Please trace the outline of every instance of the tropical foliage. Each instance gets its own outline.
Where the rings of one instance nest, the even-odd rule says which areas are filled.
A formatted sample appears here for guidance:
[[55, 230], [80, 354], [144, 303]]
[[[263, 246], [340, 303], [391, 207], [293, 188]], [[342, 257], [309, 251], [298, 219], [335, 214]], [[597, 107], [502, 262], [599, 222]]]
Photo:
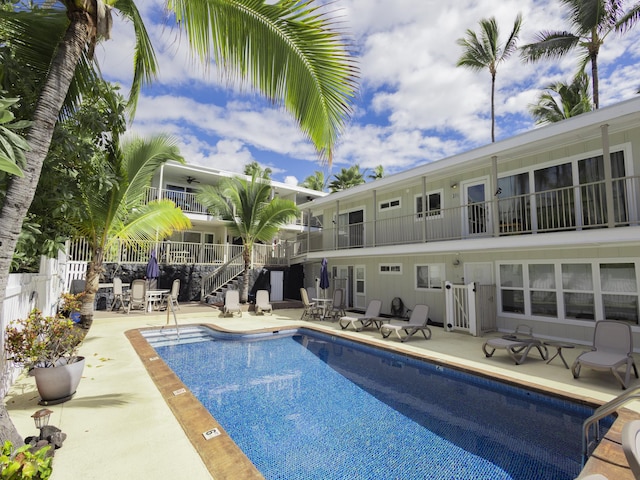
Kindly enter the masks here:
[[60, 316], [44, 316], [40, 310], [33, 309], [27, 318], [14, 321], [10, 323], [5, 332], [5, 349], [9, 358], [16, 363], [30, 368], [35, 367], [56, 367], [63, 358], [66, 363], [73, 363], [82, 338], [82, 333], [70, 319]]
[[257, 161], [253, 161], [244, 166], [244, 174], [248, 176], [253, 176], [254, 174], [258, 176], [264, 176], [270, 178], [273, 171], [268, 167], [263, 169]]
[[17, 98], [5, 98], [0, 95], [0, 170], [10, 174], [22, 177], [23, 173], [20, 166], [25, 164], [25, 159], [24, 152], [30, 148], [24, 138], [17, 133], [31, 124], [27, 121], [14, 121], [15, 117], [10, 108], [20, 100]]
[[592, 95], [595, 109], [599, 107], [598, 55], [606, 37], [614, 31], [623, 32], [634, 26], [640, 17], [640, 3], [636, 3], [628, 9], [623, 10], [623, 0], [561, 0], [562, 4], [568, 9], [567, 20], [571, 28], [565, 31], [542, 31], [538, 34], [535, 42], [521, 47], [523, 58], [529, 61], [537, 61], [544, 58], [560, 58], [576, 48], [580, 52], [580, 71], [584, 71], [589, 63], [591, 67]]
[[477, 71], [488, 69], [491, 77], [491, 140], [495, 143], [495, 87], [498, 64], [503, 62], [517, 49], [516, 45], [522, 22], [522, 16], [518, 13], [511, 32], [503, 46], [499, 41], [499, 29], [495, 18], [481, 19], [480, 24], [480, 35], [469, 28], [466, 32], [466, 37], [459, 39], [457, 43], [463, 48], [463, 53], [456, 65], [461, 66]]
[[368, 175], [368, 179], [375, 180], [380, 179], [384, 177], [384, 167], [383, 165], [379, 165], [374, 168], [372, 173]]
[[121, 144], [120, 149], [109, 156], [110, 176], [118, 180], [113, 183], [103, 184], [98, 177], [93, 183], [87, 182], [81, 185], [81, 195], [77, 200], [75, 215], [70, 222], [77, 236], [87, 240], [92, 256], [86, 275], [86, 288], [81, 310], [82, 326], [88, 329], [92, 324], [94, 302], [99, 283], [99, 278], [103, 271], [104, 254], [117, 243], [132, 244], [137, 242], [152, 241], [170, 236], [174, 230], [183, 230], [190, 227], [190, 221], [171, 200], [158, 200], [147, 202], [147, 189], [156, 170], [164, 163], [170, 160], [184, 162], [180, 155], [174, 139], [161, 135], [149, 139], [131, 138]]
[[347, 189], [365, 183], [364, 174], [360, 171], [360, 167], [356, 164], [348, 168], [342, 168], [340, 172], [334, 175], [334, 180], [329, 183], [329, 190], [333, 193]]
[[535, 105], [531, 105], [529, 109], [537, 124], [541, 125], [560, 121], [592, 110], [592, 102], [589, 90], [589, 80], [586, 74], [581, 71], [573, 80], [571, 84], [560, 82], [547, 86], [544, 92], [540, 94]]
[[228, 227], [231, 233], [242, 238], [243, 244], [243, 257], [244, 263], [243, 288], [241, 292], [241, 301], [246, 303], [248, 299], [249, 285], [249, 277], [248, 273], [251, 262], [251, 255], [254, 244], [260, 242], [271, 242], [281, 227], [294, 220], [300, 212], [293, 201], [272, 196], [271, 182], [266, 174], [259, 176], [255, 171], [250, 180], [238, 177], [224, 179], [216, 186], [203, 186], [197, 196], [197, 200], [214, 215], [218, 215], [224, 220], [228, 222]]
[[326, 191], [328, 180], [325, 176], [323, 171], [316, 170], [313, 175], [311, 175], [305, 178], [301, 185], [302, 187], [322, 192]]

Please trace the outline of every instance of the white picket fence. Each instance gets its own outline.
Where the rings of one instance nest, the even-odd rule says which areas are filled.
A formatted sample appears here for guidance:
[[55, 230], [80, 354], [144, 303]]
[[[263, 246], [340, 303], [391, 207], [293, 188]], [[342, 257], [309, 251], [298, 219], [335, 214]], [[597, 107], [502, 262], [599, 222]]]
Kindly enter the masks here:
[[476, 283], [471, 283], [464, 285], [457, 285], [447, 281], [445, 285], [445, 306], [446, 312], [445, 331], [464, 331], [476, 336], [496, 329], [495, 285], [480, 285]]
[[[8, 281], [0, 321], [3, 333], [0, 338], [1, 349], [4, 353], [4, 332], [7, 326], [11, 321], [27, 317], [33, 308], [39, 308], [46, 316], [56, 313], [58, 300], [63, 289], [66, 265], [64, 255], [56, 259], [41, 258], [39, 273], [23, 274], [9, 274]], [[0, 385], [0, 398], [4, 397], [20, 372], [2, 355], [0, 359], [0, 369], [2, 373], [2, 381]]]

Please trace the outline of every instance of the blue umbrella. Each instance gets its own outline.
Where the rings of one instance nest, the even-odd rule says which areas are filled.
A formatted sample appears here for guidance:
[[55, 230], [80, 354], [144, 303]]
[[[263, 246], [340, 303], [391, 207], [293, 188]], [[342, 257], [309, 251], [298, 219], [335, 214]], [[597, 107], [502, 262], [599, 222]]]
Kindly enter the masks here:
[[157, 280], [160, 273], [155, 251], [156, 250], [152, 250], [150, 256], [146, 269], [146, 277], [149, 282], [149, 288], [154, 290], [157, 286]]
[[325, 290], [329, 288], [329, 278], [327, 260], [325, 257], [322, 261], [321, 266], [320, 279], [320, 283], [319, 285], [321, 289]]

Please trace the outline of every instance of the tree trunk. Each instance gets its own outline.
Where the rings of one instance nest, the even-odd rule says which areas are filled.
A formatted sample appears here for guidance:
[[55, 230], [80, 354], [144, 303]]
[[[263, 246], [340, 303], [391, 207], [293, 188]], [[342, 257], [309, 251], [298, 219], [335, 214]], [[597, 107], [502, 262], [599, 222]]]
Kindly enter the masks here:
[[592, 79], [592, 93], [594, 106], [595, 110], [599, 108], [599, 80], [598, 75], [597, 56], [597, 52], [595, 55], [591, 55]]
[[82, 300], [81, 312], [81, 325], [85, 330], [85, 335], [92, 325], [94, 316], [94, 307], [96, 294], [99, 288], [99, 279], [104, 270], [103, 265], [103, 261], [104, 257], [102, 248], [98, 248], [93, 252], [92, 259], [88, 266], [86, 277], [85, 295]]
[[[24, 177], [12, 177], [4, 201], [0, 210], [0, 223], [3, 227], [0, 231], [0, 312], [3, 312], [3, 307], [11, 261], [25, 217], [32, 202], [39, 179], [43, 163], [49, 149], [54, 129], [56, 123], [74, 73], [89, 36], [89, 19], [84, 15], [77, 14], [72, 16], [70, 24], [53, 60], [34, 113], [33, 122], [26, 138], [31, 150], [26, 153], [26, 165], [24, 169]], [[0, 441], [12, 438], [3, 428], [0, 432]], [[4, 323], [10, 319], [3, 318]]]
[[493, 144], [495, 141], [495, 78], [496, 78], [495, 74], [492, 74], [491, 97], [491, 140]]
[[240, 303], [248, 303], [249, 283], [249, 275], [251, 260], [251, 246], [246, 244], [245, 244], [243, 248], [243, 259], [244, 263], [243, 282], [243, 288], [240, 297]]

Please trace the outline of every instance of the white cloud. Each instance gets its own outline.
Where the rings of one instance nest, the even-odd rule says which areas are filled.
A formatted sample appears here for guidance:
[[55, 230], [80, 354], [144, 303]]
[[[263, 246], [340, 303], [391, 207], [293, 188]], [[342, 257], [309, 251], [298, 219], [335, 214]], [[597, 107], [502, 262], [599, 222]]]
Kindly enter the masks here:
[[[490, 141], [490, 77], [488, 71], [475, 72], [455, 66], [463, 50], [455, 41], [465, 36], [467, 28], [478, 32], [480, 19], [495, 15], [503, 41], [510, 31], [517, 13], [522, 12], [523, 22], [519, 45], [533, 42], [539, 30], [566, 30], [565, 10], [560, 0], [458, 0], [451, 2], [436, 0], [337, 0], [328, 7], [341, 16], [358, 53], [363, 102], [356, 104], [354, 115], [338, 143], [334, 158], [335, 168], [357, 163], [364, 169], [382, 165], [391, 173], [428, 161], [435, 160]], [[213, 69], [207, 77], [193, 61], [186, 42], [170, 21], [162, 17], [164, 0], [139, 0], [135, 3], [141, 10], [158, 55], [160, 74], [155, 88], [142, 96], [134, 126], [136, 131], [148, 133], [166, 131], [179, 137], [185, 155], [189, 162], [206, 163], [227, 170], [240, 168], [254, 159], [272, 169], [279, 178], [304, 178], [320, 168], [314, 149], [288, 114], [253, 95], [245, 95], [239, 87], [231, 87]], [[496, 132], [499, 139], [534, 127], [527, 108], [535, 101], [541, 89], [556, 81], [570, 81], [578, 66], [577, 54], [570, 53], [566, 57], [532, 64], [523, 63], [515, 51], [512, 56], [499, 66], [496, 84]], [[607, 37], [599, 55], [601, 106], [633, 97], [639, 88], [640, 26], [621, 35], [613, 34]], [[134, 36], [131, 27], [120, 21], [115, 23], [113, 39], [97, 50], [106, 77], [127, 85], [130, 81]]]

